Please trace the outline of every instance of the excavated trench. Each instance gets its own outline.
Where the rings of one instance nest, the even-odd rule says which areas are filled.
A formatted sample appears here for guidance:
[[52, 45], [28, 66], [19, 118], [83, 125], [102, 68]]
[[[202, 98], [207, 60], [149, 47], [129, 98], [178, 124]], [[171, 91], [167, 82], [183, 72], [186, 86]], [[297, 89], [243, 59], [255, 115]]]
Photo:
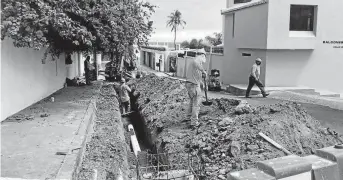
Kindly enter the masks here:
[[[123, 124], [125, 129], [127, 129], [130, 123], [134, 128], [135, 132], [141, 151], [138, 156], [139, 162], [138, 162], [140, 167], [157, 166], [159, 160], [160, 164], [167, 164], [167, 160], [165, 157], [161, 157], [158, 161], [149, 162], [145, 158], [147, 154], [160, 154], [164, 153], [162, 149], [157, 146], [156, 140], [147, 126], [146, 121], [141, 111], [138, 101], [140, 94], [135, 94], [135, 92], [129, 93], [130, 99], [130, 108], [131, 112], [128, 116], [122, 117]], [[133, 150], [131, 146], [131, 157], [128, 158], [129, 164], [131, 164], [133, 175], [134, 177], [136, 174], [136, 165], [137, 161], [133, 154]], [[114, 84], [114, 87], [119, 95], [119, 86]], [[130, 134], [131, 133], [127, 132], [127, 141], [131, 141], [129, 139]], [[158, 169], [161, 171], [167, 170], [162, 167]], [[128, 142], [129, 144], [132, 142]]]

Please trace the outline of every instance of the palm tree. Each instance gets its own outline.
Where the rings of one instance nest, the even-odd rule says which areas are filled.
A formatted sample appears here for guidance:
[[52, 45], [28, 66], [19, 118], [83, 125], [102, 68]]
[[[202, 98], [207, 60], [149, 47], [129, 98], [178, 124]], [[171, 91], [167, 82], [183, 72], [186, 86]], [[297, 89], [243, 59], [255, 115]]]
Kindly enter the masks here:
[[168, 16], [169, 20], [167, 22], [167, 26], [172, 28], [171, 29], [172, 33], [174, 30], [174, 41], [175, 51], [176, 49], [176, 33], [179, 26], [185, 27], [183, 26], [187, 24], [186, 23], [183, 19], [182, 21], [181, 14], [181, 12], [179, 10], [175, 10], [175, 12], [173, 12]]

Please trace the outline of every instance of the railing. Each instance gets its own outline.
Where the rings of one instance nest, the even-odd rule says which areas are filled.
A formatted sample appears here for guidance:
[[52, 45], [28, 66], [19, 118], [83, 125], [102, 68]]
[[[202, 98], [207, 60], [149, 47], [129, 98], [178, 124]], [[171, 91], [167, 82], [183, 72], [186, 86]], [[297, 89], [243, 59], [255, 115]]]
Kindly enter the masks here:
[[212, 46], [214, 47], [204, 47], [204, 48], [207, 53], [214, 54], [224, 54], [224, 47], [216, 47]]

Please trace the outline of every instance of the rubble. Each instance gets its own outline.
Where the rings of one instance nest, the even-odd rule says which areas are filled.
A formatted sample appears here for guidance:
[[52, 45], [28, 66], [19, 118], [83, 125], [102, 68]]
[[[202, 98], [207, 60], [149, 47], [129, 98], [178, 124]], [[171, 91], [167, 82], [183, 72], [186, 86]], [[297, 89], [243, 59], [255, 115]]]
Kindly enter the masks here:
[[[256, 162], [279, 157], [285, 156], [285, 153], [277, 149], [260, 137], [257, 133], [262, 132], [293, 153], [301, 156], [310, 154], [317, 149], [336, 144], [339, 141], [333, 136], [328, 134], [325, 128], [322, 127], [318, 121], [313, 119], [298, 103], [280, 103], [273, 105], [253, 108], [245, 101], [230, 99], [212, 99], [213, 105], [208, 107], [201, 105], [201, 109], [199, 115], [200, 126], [194, 130], [188, 128], [188, 122], [181, 122], [186, 119], [186, 113], [188, 105], [188, 97], [187, 92], [182, 81], [174, 80], [164, 77], [158, 77], [153, 74], [131, 81], [127, 84], [135, 84], [137, 93], [138, 91], [141, 95], [138, 103], [143, 110], [142, 114], [152, 135], [155, 139], [157, 146], [165, 152], [186, 152], [190, 151], [197, 154], [203, 160], [207, 179], [219, 179], [226, 178], [227, 173], [249, 168], [254, 167]], [[173, 163], [173, 158], [170, 156], [169, 162]]]

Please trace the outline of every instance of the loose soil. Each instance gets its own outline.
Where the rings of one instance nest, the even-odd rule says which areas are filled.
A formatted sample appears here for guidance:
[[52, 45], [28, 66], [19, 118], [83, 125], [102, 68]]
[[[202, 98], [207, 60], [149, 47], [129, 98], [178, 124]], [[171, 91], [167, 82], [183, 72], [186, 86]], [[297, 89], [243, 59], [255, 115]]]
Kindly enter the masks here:
[[98, 171], [98, 179], [117, 179], [120, 169], [125, 180], [129, 175], [129, 166], [127, 160], [127, 152], [129, 148], [125, 141], [124, 131], [120, 113], [118, 100], [112, 84], [107, 84], [102, 87], [100, 96], [97, 101], [97, 119], [94, 131], [91, 140], [87, 143], [85, 155], [79, 175], [79, 179], [83, 179], [87, 180], [92, 179], [94, 169]]
[[[238, 100], [221, 98], [222, 99], [212, 99], [213, 105], [209, 107], [201, 106], [199, 120], [201, 124], [198, 128], [194, 129], [189, 128], [189, 122], [181, 122], [186, 119], [186, 114], [188, 103], [188, 95], [183, 82], [152, 74], [143, 78], [131, 80], [128, 84], [136, 87], [136, 93], [141, 93], [137, 103], [140, 107], [141, 114], [152, 137], [153, 141], [161, 151], [171, 153], [176, 152], [180, 152], [180, 156], [185, 155], [189, 152], [196, 154], [200, 157], [204, 164], [205, 168], [206, 179], [217, 179], [224, 178], [230, 172], [255, 167], [256, 162], [279, 157], [285, 156], [285, 154], [261, 138], [257, 133], [262, 132], [274, 140], [293, 153], [301, 156], [313, 154], [315, 150], [328, 146], [331, 146], [339, 142], [334, 136], [330, 135], [326, 128], [322, 127], [319, 122], [310, 116], [303, 107], [296, 103], [280, 103], [272, 105], [264, 105], [254, 108], [249, 106], [246, 102]], [[168, 161], [173, 163], [175, 159], [171, 156]]]

